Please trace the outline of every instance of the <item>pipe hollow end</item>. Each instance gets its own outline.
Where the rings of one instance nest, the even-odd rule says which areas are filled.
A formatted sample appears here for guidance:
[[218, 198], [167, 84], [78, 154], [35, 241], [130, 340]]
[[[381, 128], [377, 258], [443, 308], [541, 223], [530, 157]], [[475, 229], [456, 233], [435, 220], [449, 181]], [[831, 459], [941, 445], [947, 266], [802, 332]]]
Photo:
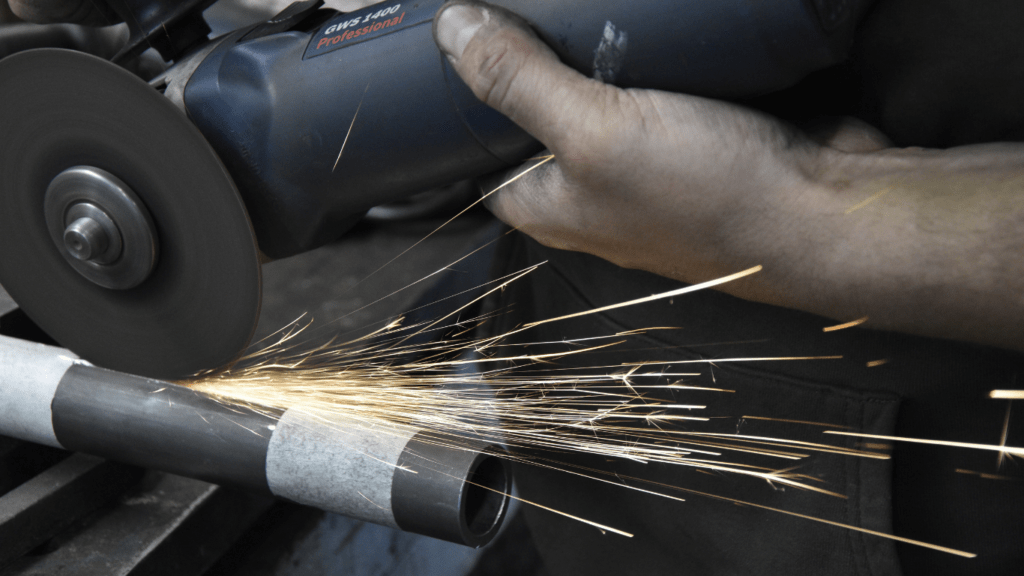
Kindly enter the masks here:
[[509, 457], [502, 447], [484, 442], [444, 439], [427, 435], [421, 432], [409, 441], [399, 458], [392, 482], [391, 500], [395, 522], [400, 529], [473, 547], [485, 546], [498, 534], [507, 511], [512, 485], [511, 468], [505, 460]]
[[500, 528], [511, 489], [510, 478], [506, 463], [492, 454], [484, 453], [467, 479], [463, 495], [463, 502], [462, 506], [465, 529], [475, 537], [485, 537], [493, 530]]

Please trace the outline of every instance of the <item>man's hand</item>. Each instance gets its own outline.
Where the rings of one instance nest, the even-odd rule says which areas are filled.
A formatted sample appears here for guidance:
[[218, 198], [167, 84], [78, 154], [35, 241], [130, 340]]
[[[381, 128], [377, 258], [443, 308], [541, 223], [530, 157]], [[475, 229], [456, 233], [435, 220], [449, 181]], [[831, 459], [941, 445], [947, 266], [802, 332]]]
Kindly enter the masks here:
[[501, 111], [545, 144], [557, 158], [493, 196], [489, 207], [501, 219], [551, 247], [589, 252], [625, 267], [640, 268], [693, 284], [762, 263], [765, 272], [722, 288], [743, 298], [809, 311], [844, 321], [869, 316], [868, 325], [920, 334], [961, 339], [1024, 350], [1024, 147], [1010, 143], [940, 151], [883, 149], [884, 139], [870, 129], [846, 123], [825, 145], [772, 117], [724, 102], [656, 91], [621, 89], [594, 81], [564, 66], [518, 17], [493, 6], [462, 0], [443, 8], [435, 20], [435, 38], [462, 78], [482, 101]]

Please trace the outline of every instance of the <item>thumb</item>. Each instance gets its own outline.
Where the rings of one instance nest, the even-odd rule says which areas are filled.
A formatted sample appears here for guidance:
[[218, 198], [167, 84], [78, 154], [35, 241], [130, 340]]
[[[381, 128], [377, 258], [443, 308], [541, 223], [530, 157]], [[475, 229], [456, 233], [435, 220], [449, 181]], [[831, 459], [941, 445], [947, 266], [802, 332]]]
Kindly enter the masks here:
[[473, 0], [457, 0], [444, 5], [434, 18], [434, 34], [437, 44], [460, 76], [480, 100], [508, 117], [560, 156], [572, 142], [567, 141], [571, 137], [579, 138], [581, 129], [587, 126], [579, 104], [586, 102], [601, 102], [602, 91], [611, 88], [588, 78], [561, 63], [555, 53], [537, 37], [524, 20], [504, 9]]

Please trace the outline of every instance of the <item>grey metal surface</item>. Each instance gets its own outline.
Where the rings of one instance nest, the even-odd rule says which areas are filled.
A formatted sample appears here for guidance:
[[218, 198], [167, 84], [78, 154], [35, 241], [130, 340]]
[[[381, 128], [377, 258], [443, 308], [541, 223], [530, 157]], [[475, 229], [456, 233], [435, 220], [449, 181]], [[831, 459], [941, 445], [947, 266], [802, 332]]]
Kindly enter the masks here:
[[58, 440], [64, 448], [207, 481], [268, 493], [264, 468], [268, 444], [275, 422], [273, 415], [229, 405], [185, 387], [166, 382], [118, 373], [91, 366], [75, 365], [66, 372], [54, 396], [52, 404], [52, 426]]
[[7, 564], [55, 535], [60, 531], [119, 495], [142, 476], [142, 470], [81, 454], [75, 454], [0, 497], [0, 566]]
[[0, 285], [0, 317], [18, 308], [17, 304], [9, 294]]
[[172, 475], [150, 472], [138, 488], [126, 493], [115, 506], [83, 530], [66, 535], [54, 544], [52, 551], [44, 549], [35, 554], [22, 557], [0, 572], [4, 576], [24, 575], [43, 576], [113, 576], [198, 575], [211, 565], [272, 502], [270, 498], [263, 498]]
[[509, 501], [506, 495], [512, 487], [511, 467], [502, 458], [508, 456], [502, 448], [491, 443], [460, 440], [454, 447], [451, 440], [430, 432], [420, 432], [407, 444], [398, 461], [390, 498], [396, 522], [401, 529], [475, 547], [487, 545], [501, 529]]

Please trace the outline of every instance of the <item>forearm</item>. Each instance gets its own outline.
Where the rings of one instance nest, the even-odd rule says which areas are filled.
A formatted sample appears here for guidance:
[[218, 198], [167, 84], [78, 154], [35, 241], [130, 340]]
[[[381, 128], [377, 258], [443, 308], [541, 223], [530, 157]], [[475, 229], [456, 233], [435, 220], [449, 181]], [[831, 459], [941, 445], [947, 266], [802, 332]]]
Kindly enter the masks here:
[[464, 2], [441, 11], [434, 25], [438, 44], [478, 98], [503, 113], [548, 146], [556, 158], [487, 198], [489, 208], [501, 219], [550, 247], [588, 252], [625, 267], [642, 269], [694, 284], [761, 264], [764, 271], [721, 288], [742, 298], [813, 312], [844, 322], [868, 316], [867, 326], [1024, 349], [1024, 145], [1003, 145], [942, 151], [900, 150], [855, 153], [838, 150], [870, 150], [870, 139], [845, 137], [846, 145], [825, 146], [770, 116], [724, 102], [649, 90], [623, 90], [591, 80], [568, 68], [518, 18], [492, 6]]
[[[746, 282], [723, 287], [726, 291], [743, 298], [812, 312], [842, 321], [869, 317], [864, 325], [930, 336], [947, 337], [1024, 351], [1024, 144], [998, 144], [937, 151], [890, 149], [868, 154], [847, 154], [823, 147], [790, 166], [797, 167], [766, 188], [752, 181], [745, 191], [759, 200], [741, 205], [742, 214], [723, 222], [727, 229], [717, 231], [711, 251], [718, 255], [713, 268], [762, 264], [765, 271]], [[699, 278], [682, 273], [674, 276], [691, 282]], [[698, 266], [688, 272], [701, 273]]]

